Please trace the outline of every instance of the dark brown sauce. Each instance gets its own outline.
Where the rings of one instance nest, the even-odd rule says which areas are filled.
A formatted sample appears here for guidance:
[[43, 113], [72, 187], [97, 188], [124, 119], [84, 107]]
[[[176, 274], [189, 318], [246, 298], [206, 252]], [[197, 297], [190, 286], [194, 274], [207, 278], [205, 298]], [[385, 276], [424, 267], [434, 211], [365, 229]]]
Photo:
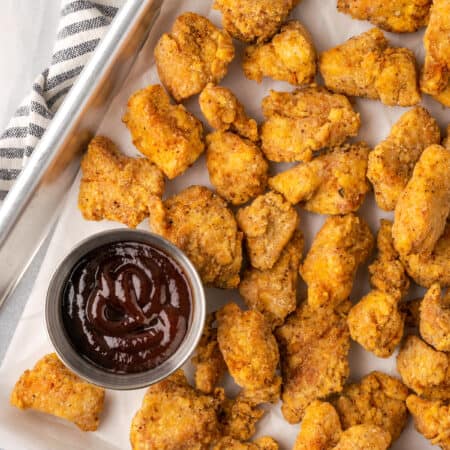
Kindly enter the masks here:
[[191, 290], [190, 285], [181, 267], [170, 256], [149, 244], [137, 242], [117, 242], [100, 247], [92, 251], [77, 262], [67, 279], [62, 300], [62, 315], [65, 328], [74, 348], [85, 358], [108, 371], [116, 373], [137, 373], [153, 368], [168, 359], [178, 348], [187, 332], [191, 308]]

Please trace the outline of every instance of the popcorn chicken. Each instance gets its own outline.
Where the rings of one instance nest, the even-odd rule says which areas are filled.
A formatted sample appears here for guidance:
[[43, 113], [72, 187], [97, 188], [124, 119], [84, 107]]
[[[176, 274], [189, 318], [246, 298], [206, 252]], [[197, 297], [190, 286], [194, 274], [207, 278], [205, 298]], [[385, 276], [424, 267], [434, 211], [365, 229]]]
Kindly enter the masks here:
[[416, 105], [420, 100], [415, 59], [411, 49], [390, 47], [388, 41], [379, 29], [375, 28], [350, 39], [344, 43], [321, 54], [319, 60], [319, 68], [327, 88], [335, 92], [352, 96], [359, 96], [379, 100], [386, 105], [411, 106]]
[[361, 205], [369, 189], [369, 185], [366, 179], [367, 161], [370, 149], [364, 142], [355, 144], [348, 144], [333, 148], [309, 162], [300, 164], [269, 179], [270, 187], [284, 195], [287, 200], [294, 204], [302, 202], [301, 206], [308, 211], [323, 214], [345, 214], [356, 211]]
[[278, 34], [273, 37], [271, 41], [265, 44], [259, 44], [246, 47], [243, 63], [243, 69], [245, 76], [249, 79], [254, 80], [260, 83], [264, 77], [269, 77], [275, 80], [285, 81], [295, 85], [309, 84], [313, 82], [316, 72], [316, 52], [310, 35], [306, 28], [298, 21], [290, 21], [283, 26]]
[[261, 128], [262, 149], [268, 159], [275, 162], [310, 161], [313, 156], [313, 152], [325, 147], [341, 145], [349, 136], [356, 136], [360, 127], [360, 115], [354, 111], [348, 99], [344, 96], [330, 93], [323, 87], [312, 85], [292, 92], [280, 92], [270, 91], [270, 95], [263, 99], [262, 106], [264, 115], [266, 119]]
[[78, 207], [86, 220], [98, 220], [107, 219], [122, 222], [133, 229], [149, 215], [148, 200], [149, 195], [162, 196], [164, 189], [164, 178], [162, 172], [146, 158], [131, 158], [122, 154], [111, 140], [105, 137], [97, 136], [91, 140], [88, 149], [81, 163], [82, 173], [78, 201]]
[[39, 360], [32, 370], [26, 370], [17, 382], [12, 392], [10, 399], [11, 404], [20, 409], [32, 409], [59, 417], [72, 422], [83, 431], [96, 431], [99, 425], [99, 417], [103, 409], [105, 392], [102, 388], [89, 384], [70, 371], [59, 359], [55, 353], [51, 353]]
[[123, 117], [123, 121], [129, 129], [134, 143], [138, 150], [146, 156], [161, 169], [168, 178], [172, 179], [181, 174], [191, 165], [192, 165], [204, 150], [203, 129], [201, 122], [191, 114], [181, 105], [171, 105], [169, 97], [160, 85], [154, 85], [138, 91], [129, 98], [127, 111]]
[[254, 142], [258, 141], [259, 137], [258, 128], [256, 121], [248, 117], [245, 112], [243, 105], [238, 100], [234, 94], [227, 88], [214, 85], [210, 83], [203, 89], [199, 97], [199, 102], [201, 110], [211, 127], [221, 131], [231, 131]]
[[213, 450], [278, 450], [279, 448], [278, 444], [273, 438], [269, 437], [263, 437], [258, 439], [253, 442], [242, 442], [238, 440], [234, 439], [230, 437], [223, 437], [213, 448]]
[[304, 241], [301, 231], [296, 230], [291, 240], [285, 247], [275, 265], [270, 269], [262, 270], [251, 268], [244, 273], [242, 280], [239, 286], [239, 291], [245, 302], [249, 308], [260, 311], [273, 328], [281, 325], [284, 321], [287, 315], [296, 310], [297, 300], [297, 288], [298, 272]]
[[283, 415], [289, 423], [297, 423], [303, 418], [306, 408], [315, 400], [325, 398], [331, 394], [342, 391], [343, 386], [349, 374], [348, 355], [350, 344], [350, 338], [346, 320], [347, 313], [351, 306], [350, 301], [344, 301], [337, 311], [330, 308], [313, 308], [306, 302], [299, 306], [295, 312], [289, 316], [284, 324], [276, 330], [276, 334], [281, 354], [281, 365], [283, 381], [282, 398], [283, 403], [282, 410]]
[[339, 443], [333, 450], [386, 450], [390, 447], [391, 437], [387, 431], [377, 426], [365, 424], [353, 426], [342, 433]]
[[428, 146], [440, 143], [440, 132], [438, 124], [424, 108], [416, 107], [403, 114], [397, 123], [393, 126], [389, 136], [374, 149], [369, 155], [369, 159], [367, 176], [374, 186], [375, 198], [379, 207], [388, 211], [394, 210], [400, 194], [405, 188], [413, 172], [414, 167], [423, 152]]
[[373, 249], [373, 237], [366, 223], [360, 218], [352, 214], [342, 216], [333, 216], [328, 218], [316, 236], [300, 270], [301, 275], [308, 286], [308, 303], [314, 308], [325, 306], [333, 307], [348, 298], [351, 292], [356, 271], [359, 265], [365, 261]]
[[230, 132], [217, 131], [208, 135], [206, 139], [207, 145], [206, 162], [211, 182], [221, 196], [232, 204], [237, 205], [245, 203], [252, 198], [264, 193], [267, 183], [269, 166], [262, 153], [258, 147], [250, 141]]
[[183, 250], [196, 267], [203, 281], [207, 285], [222, 288], [236, 288], [241, 280], [239, 274], [242, 263], [242, 233], [238, 231], [236, 222], [233, 214], [227, 207], [225, 201], [205, 187], [201, 186], [192, 186], [163, 202], [155, 196], [149, 199], [151, 213], [150, 224], [154, 232], [160, 234]]
[[237, 221], [239, 226], [244, 233], [247, 247], [251, 263], [253, 267], [261, 270], [271, 269], [277, 261], [286, 245], [290, 241], [299, 222], [299, 217], [294, 208], [277, 193], [270, 192], [256, 198], [249, 206], [240, 209], [237, 213]]
[[348, 14], [355, 19], [364, 20], [368, 20], [373, 24], [387, 31], [399, 33], [414, 32], [427, 25], [429, 16], [429, 10], [433, 0], [414, 0], [410, 1], [400, 0], [392, 0], [388, 1], [382, 0], [338, 0], [337, 5], [338, 11]]
[[201, 92], [209, 82], [217, 83], [226, 75], [228, 66], [233, 59], [235, 54], [232, 40], [227, 32], [218, 28], [205, 17], [189, 12], [179, 16], [174, 23], [171, 32], [163, 34], [156, 45], [154, 54], [159, 76], [163, 84], [174, 98], [178, 102]]

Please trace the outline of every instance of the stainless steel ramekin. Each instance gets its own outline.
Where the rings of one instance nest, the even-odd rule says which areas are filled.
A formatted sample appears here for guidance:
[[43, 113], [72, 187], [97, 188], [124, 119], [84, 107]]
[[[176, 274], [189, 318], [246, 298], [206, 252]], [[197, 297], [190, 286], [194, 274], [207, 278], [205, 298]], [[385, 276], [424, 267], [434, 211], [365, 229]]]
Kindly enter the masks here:
[[[182, 366], [193, 353], [201, 336], [204, 324], [206, 308], [204, 290], [201, 280], [192, 263], [182, 251], [162, 237], [149, 232], [125, 229], [117, 229], [96, 234], [79, 243], [66, 257], [59, 266], [51, 279], [46, 300], [45, 316], [48, 335], [62, 361], [75, 373], [84, 379], [92, 383], [109, 389], [124, 390], [139, 389], [160, 381]], [[174, 354], [157, 367], [141, 373], [121, 374], [111, 373], [100, 368], [79, 355], [73, 346], [67, 334], [63, 323], [61, 302], [65, 283], [74, 265], [89, 252], [106, 244], [128, 241], [147, 243], [163, 251], [175, 260], [183, 269], [190, 284], [192, 292], [192, 305], [188, 329], [184, 339]]]

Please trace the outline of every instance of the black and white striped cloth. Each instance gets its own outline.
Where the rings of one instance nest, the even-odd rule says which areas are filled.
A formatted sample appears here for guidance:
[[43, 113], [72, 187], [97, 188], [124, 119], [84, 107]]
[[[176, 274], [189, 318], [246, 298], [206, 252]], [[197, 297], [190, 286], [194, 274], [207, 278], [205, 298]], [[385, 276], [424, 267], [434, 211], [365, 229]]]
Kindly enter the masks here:
[[49, 124], [58, 108], [92, 54], [124, 0], [61, 0], [61, 16], [53, 54], [50, 66], [36, 80], [30, 93], [24, 100], [10, 121], [6, 129], [0, 137], [0, 204], [27, 161]]

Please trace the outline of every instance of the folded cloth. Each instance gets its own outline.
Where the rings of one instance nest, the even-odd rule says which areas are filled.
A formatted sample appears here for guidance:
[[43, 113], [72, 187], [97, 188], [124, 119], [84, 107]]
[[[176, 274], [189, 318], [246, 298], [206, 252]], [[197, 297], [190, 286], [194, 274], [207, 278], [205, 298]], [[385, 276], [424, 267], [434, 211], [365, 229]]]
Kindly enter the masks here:
[[103, 36], [124, 0], [62, 0], [60, 21], [53, 54], [50, 66], [35, 81], [31, 91], [21, 104], [10, 121], [6, 129], [0, 137], [0, 204], [15, 180], [26, 163], [59, 107]]

